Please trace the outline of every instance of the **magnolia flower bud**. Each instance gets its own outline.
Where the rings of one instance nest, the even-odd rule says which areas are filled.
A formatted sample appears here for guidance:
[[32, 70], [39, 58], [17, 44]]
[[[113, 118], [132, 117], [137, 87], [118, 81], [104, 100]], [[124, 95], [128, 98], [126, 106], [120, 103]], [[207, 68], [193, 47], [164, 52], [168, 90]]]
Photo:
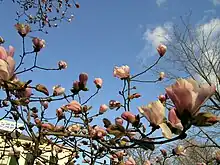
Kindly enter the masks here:
[[160, 72], [159, 76], [159, 80], [162, 81], [165, 77], [165, 73], [164, 72]]
[[48, 107], [48, 103], [49, 105], [48, 101], [40, 101], [40, 103], [44, 108], [45, 109], [49, 108]]
[[39, 52], [40, 50], [46, 46], [45, 40], [44, 40], [36, 37], [32, 39], [32, 41], [34, 49], [35, 52]]
[[76, 102], [78, 101], [73, 100], [73, 101], [66, 105], [65, 107], [70, 110], [74, 112], [76, 114], [77, 114], [81, 113], [82, 109], [80, 103]]
[[115, 119], [115, 124], [118, 125], [123, 125], [123, 119], [119, 117], [118, 117], [116, 118]]
[[102, 104], [100, 107], [99, 112], [101, 114], [107, 111], [108, 107], [106, 104]]
[[119, 67], [115, 66], [114, 69], [114, 73], [113, 71], [114, 77], [119, 77], [117, 78], [123, 79], [128, 78], [130, 75], [130, 70], [129, 66], [126, 65], [124, 66]]
[[166, 54], [167, 47], [165, 45], [161, 44], [157, 47], [157, 50], [159, 54], [161, 57], [164, 56], [165, 52]]
[[58, 67], [61, 71], [61, 69], [66, 69], [67, 67], [67, 63], [64, 61], [59, 61], [58, 63]]
[[17, 23], [15, 26], [15, 27], [20, 35], [21, 37], [25, 37], [31, 30], [30, 26], [27, 24], [23, 24]]
[[86, 73], [81, 73], [79, 76], [79, 83], [83, 85], [85, 87], [87, 83], [88, 79], [88, 74]]
[[58, 117], [58, 121], [59, 120], [63, 119], [64, 115], [62, 108], [58, 108], [56, 111], [56, 116]]
[[174, 150], [173, 148], [173, 154], [179, 156], [181, 156], [179, 155], [185, 156], [185, 152], [186, 152], [185, 148], [182, 146], [181, 145], [177, 146]]
[[3, 44], [5, 41], [1, 36], [0, 39], [0, 44]]
[[57, 85], [53, 87], [53, 94], [54, 96], [58, 96], [64, 94], [65, 90], [66, 89], [60, 86], [61, 85]]
[[95, 78], [94, 82], [97, 88], [101, 88], [102, 86], [103, 80], [100, 78]]
[[134, 123], [136, 120], [136, 116], [132, 113], [128, 111], [124, 112], [123, 112], [121, 116], [123, 119], [131, 123]]
[[160, 103], [164, 103], [166, 100], [167, 99], [166, 96], [161, 94], [162, 95], [159, 95], [158, 99], [162, 102]]

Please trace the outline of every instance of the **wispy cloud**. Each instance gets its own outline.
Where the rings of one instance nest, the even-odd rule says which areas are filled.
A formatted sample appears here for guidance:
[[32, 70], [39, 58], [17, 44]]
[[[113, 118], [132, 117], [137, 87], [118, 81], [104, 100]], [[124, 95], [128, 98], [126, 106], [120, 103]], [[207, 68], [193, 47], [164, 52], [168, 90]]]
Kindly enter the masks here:
[[170, 22], [168, 22], [161, 26], [157, 26], [153, 28], [146, 28], [145, 32], [143, 34], [142, 39], [144, 40], [145, 44], [143, 48], [140, 52], [138, 56], [137, 57], [139, 61], [142, 61], [142, 63], [145, 63], [146, 59], [151, 56], [157, 53], [156, 49], [159, 44], [166, 44], [171, 38], [170, 39], [170, 34], [171, 34], [173, 30], [172, 25], [174, 25]]
[[156, 3], [159, 7], [167, 1], [165, 0], [156, 0]]
[[216, 7], [216, 5], [220, 5], [220, 0], [212, 0], [213, 3]]

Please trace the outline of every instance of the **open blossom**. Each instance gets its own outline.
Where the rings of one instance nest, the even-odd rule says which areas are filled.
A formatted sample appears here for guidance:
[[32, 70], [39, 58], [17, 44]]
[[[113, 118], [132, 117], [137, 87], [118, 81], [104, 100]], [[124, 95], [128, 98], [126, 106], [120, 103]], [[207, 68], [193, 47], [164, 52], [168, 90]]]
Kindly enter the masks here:
[[189, 114], [192, 116], [190, 117], [195, 117], [197, 115], [202, 104], [214, 94], [216, 89], [214, 85], [202, 84], [204, 85], [199, 86], [195, 80], [191, 79], [178, 79], [175, 84], [172, 85], [166, 88], [166, 91], [168, 96], [172, 101], [174, 104], [176, 108], [176, 110], [177, 116], [181, 118], [184, 114]]
[[100, 114], [106, 112], [108, 108], [108, 107], [106, 104], [102, 104], [99, 109], [99, 112]]
[[130, 75], [130, 70], [129, 66], [125, 65], [125, 66], [118, 67], [116, 66], [115, 65], [114, 70], [113, 74], [114, 72], [114, 77], [117, 77], [122, 79], [123, 78], [128, 78]]
[[172, 126], [172, 127], [176, 128], [180, 130], [183, 130], [183, 127], [180, 120], [177, 116], [175, 110], [175, 108], [173, 108], [169, 111], [168, 115], [168, 119], [170, 122]]
[[61, 70], [62, 69], [66, 69], [67, 67], [67, 63], [64, 61], [59, 61], [58, 64], [59, 69]]
[[147, 119], [152, 125], [157, 126], [162, 123], [164, 122], [165, 112], [165, 108], [162, 103], [158, 100], [158, 101], [153, 102], [149, 104], [146, 106], [144, 106], [138, 107], [139, 112], [147, 118]]
[[40, 50], [46, 46], [45, 40], [35, 37], [32, 39], [32, 41], [34, 49], [35, 52], [39, 52]]
[[70, 103], [65, 106], [66, 108], [72, 111], [76, 114], [82, 113], [80, 112], [82, 111], [81, 104], [74, 100], [70, 102]]
[[100, 78], [95, 78], [94, 82], [97, 88], [101, 88], [103, 83], [103, 80]]
[[127, 112], [123, 112], [121, 116], [123, 119], [131, 123], [135, 123], [136, 121], [136, 116], [132, 113], [129, 111], [125, 111]]
[[167, 47], [165, 45], [161, 44], [157, 47], [157, 50], [159, 54], [161, 57], [164, 56], [165, 52], [166, 54]]
[[150, 122], [153, 127], [158, 126], [161, 128], [163, 136], [168, 139], [170, 139], [172, 137], [172, 133], [170, 129], [169, 128], [165, 122], [164, 124], [165, 112], [165, 108], [162, 103], [158, 100], [158, 101], [153, 102], [145, 106], [138, 107], [139, 112], [146, 117], [149, 122]]
[[20, 36], [25, 37], [31, 30], [30, 26], [27, 24], [23, 24], [17, 23], [15, 26], [15, 27], [20, 35]]
[[66, 89], [60, 86], [61, 85], [57, 85], [53, 87], [53, 94], [54, 96], [58, 96], [64, 94], [65, 90]]
[[136, 165], [136, 163], [134, 159], [132, 158], [134, 157], [129, 157], [127, 161], [125, 161], [124, 165]]
[[7, 52], [4, 47], [0, 46], [0, 81], [4, 80], [8, 80], [13, 76], [15, 67], [15, 60], [13, 59], [14, 53], [14, 48], [11, 46], [9, 46], [9, 51]]

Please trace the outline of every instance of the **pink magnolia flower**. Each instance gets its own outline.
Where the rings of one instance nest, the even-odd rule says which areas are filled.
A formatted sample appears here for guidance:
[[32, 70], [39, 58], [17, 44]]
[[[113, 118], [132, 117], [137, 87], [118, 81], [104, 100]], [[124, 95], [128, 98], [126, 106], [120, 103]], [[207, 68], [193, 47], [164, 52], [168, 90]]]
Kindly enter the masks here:
[[60, 86], [61, 85], [57, 85], [53, 87], [53, 94], [54, 96], [58, 96], [64, 94], [65, 90], [66, 89]]
[[211, 86], [207, 84], [202, 84], [204, 85], [199, 86], [195, 80], [191, 79], [178, 79], [175, 84], [172, 85], [166, 88], [166, 91], [169, 98], [171, 99], [175, 106], [178, 117], [180, 117], [185, 113], [190, 114], [192, 118], [193, 117], [197, 115], [202, 104], [208, 99], [215, 93], [216, 89], [215, 85], [211, 85]]
[[165, 45], [161, 44], [157, 47], [157, 50], [159, 54], [161, 57], [164, 56], [165, 52], [166, 54], [167, 47]]
[[115, 124], [118, 125], [123, 125], [123, 119], [119, 117], [118, 117], [116, 118], [115, 119]]
[[4, 80], [8, 80], [13, 76], [15, 67], [15, 60], [13, 58], [14, 52], [14, 48], [11, 46], [9, 46], [9, 51], [7, 52], [4, 47], [0, 46], [0, 81]]
[[79, 76], [79, 83], [84, 85], [84, 88], [86, 86], [88, 79], [88, 74], [86, 73], [81, 73]]
[[107, 111], [108, 107], [106, 104], [102, 104], [99, 109], [99, 113], [101, 114]]
[[101, 139], [105, 136], [107, 135], [107, 134], [104, 128], [98, 127], [100, 126], [95, 126], [94, 129], [96, 132], [96, 136]]
[[32, 89], [27, 87], [25, 90], [24, 95], [24, 97], [30, 97], [32, 94]]
[[66, 105], [65, 107], [70, 110], [74, 112], [76, 114], [77, 114], [81, 113], [82, 109], [80, 103], [76, 102], [78, 101], [73, 100], [73, 101]]
[[101, 88], [103, 83], [103, 80], [100, 78], [95, 78], [94, 82], [97, 88]]
[[203, 162], [202, 163], [198, 163], [195, 165], [205, 165], [207, 164]]
[[63, 109], [62, 108], [58, 108], [56, 111], [56, 115], [58, 119], [59, 120], [63, 119], [64, 115]]
[[183, 130], [183, 127], [180, 120], [177, 116], [175, 110], [175, 108], [173, 108], [169, 111], [168, 115], [168, 119], [173, 127], [179, 129], [179, 130]]
[[15, 26], [15, 27], [20, 35], [20, 36], [25, 37], [31, 30], [30, 26], [27, 24], [23, 24], [17, 23]]
[[58, 64], [59, 69], [61, 70], [62, 69], [66, 69], [67, 67], [67, 63], [64, 61], [59, 61]]
[[166, 101], [167, 97], [165, 95], [161, 94], [162, 95], [159, 95], [158, 99], [162, 102], [160, 103], [164, 103]]
[[42, 101], [44, 100], [40, 101], [40, 104], [45, 108], [43, 109], [47, 109], [49, 105], [49, 102], [47, 101]]
[[90, 136], [94, 139], [103, 139], [105, 135], [106, 137], [107, 134], [104, 128], [98, 127], [100, 126], [94, 126], [96, 127], [91, 127], [89, 128], [89, 132]]
[[32, 39], [32, 41], [34, 49], [35, 52], [39, 52], [40, 50], [46, 46], [45, 40], [35, 37]]
[[146, 106], [144, 106], [138, 107], [139, 112], [144, 115], [147, 119], [152, 125], [157, 126], [162, 123], [164, 122], [165, 114], [165, 108], [162, 103], [158, 100], [159, 101], [152, 102]]
[[124, 78], [128, 78], [130, 75], [130, 70], [129, 66], [125, 65], [125, 66], [118, 67], [116, 66], [115, 65], [114, 70], [113, 74], [114, 72], [114, 77], [117, 77], [123, 79]]
[[145, 106], [138, 107], [139, 112], [147, 118], [147, 119], [151, 124], [151, 126], [155, 127], [160, 126], [161, 130], [162, 128], [162, 133], [164, 137], [170, 139], [172, 137], [172, 133], [168, 126], [164, 123], [165, 113], [165, 108], [162, 103], [158, 100], [158, 101], [153, 102]]
[[129, 111], [125, 111], [127, 112], [123, 112], [121, 116], [123, 119], [131, 123], [134, 123], [136, 120], [136, 116], [132, 113]]
[[79, 90], [79, 81], [74, 81], [73, 84], [73, 86], [75, 90]]
[[132, 158], [134, 157], [129, 157], [127, 161], [125, 161], [124, 165], [136, 165], [136, 163], [134, 159]]

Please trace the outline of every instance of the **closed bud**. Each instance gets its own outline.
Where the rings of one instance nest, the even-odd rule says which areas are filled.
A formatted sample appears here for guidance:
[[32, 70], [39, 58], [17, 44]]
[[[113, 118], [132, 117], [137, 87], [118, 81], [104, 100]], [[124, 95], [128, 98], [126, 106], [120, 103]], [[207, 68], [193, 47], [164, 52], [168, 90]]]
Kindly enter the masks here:
[[161, 44], [157, 47], [157, 50], [159, 54], [161, 57], [164, 56], [165, 52], [166, 54], [167, 47], [165, 45]]
[[102, 104], [99, 109], [99, 113], [101, 114], [107, 111], [108, 107], [106, 104]]

